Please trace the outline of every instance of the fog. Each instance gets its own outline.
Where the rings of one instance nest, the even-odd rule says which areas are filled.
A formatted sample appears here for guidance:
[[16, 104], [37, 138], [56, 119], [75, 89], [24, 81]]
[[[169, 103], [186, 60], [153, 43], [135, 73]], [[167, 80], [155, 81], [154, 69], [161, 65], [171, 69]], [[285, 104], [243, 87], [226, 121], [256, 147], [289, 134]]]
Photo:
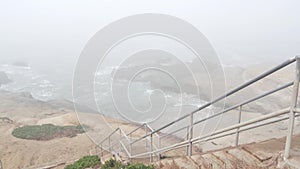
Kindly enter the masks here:
[[[207, 38], [214, 48], [222, 65], [246, 66], [261, 63], [278, 63], [296, 55], [300, 53], [300, 38], [299, 1], [268, 0], [240, 1], [236, 0], [222, 1], [176, 1], [172, 0], [160, 1], [156, 0], [150, 1], [141, 1], [137, 0], [129, 1], [68, 1], [49, 0], [41, 1], [36, 0], [20, 1], [0, 1], [0, 64], [10, 64], [16, 61], [25, 61], [30, 65], [35, 73], [41, 73], [54, 83], [66, 86], [62, 89], [56, 89], [56, 92], [68, 90], [70, 96], [72, 77], [76, 62], [86, 44], [93, 35], [107, 25], [119, 19], [136, 14], [151, 13], [165, 14], [177, 17], [188, 22], [196, 27]], [[185, 58], [184, 53], [180, 56]], [[169, 44], [169, 49], [173, 47]]]
[[[300, 53], [299, 49], [300, 41], [300, 35], [299, 31], [300, 25], [298, 5], [300, 5], [299, 1], [290, 1], [274, 0], [241, 2], [236, 0], [225, 1], [185, 1], [185, 2], [169, 0], [165, 1], [131, 1], [127, 2], [121, 1], [59, 1], [55, 0], [37, 1], [38, 0], [18, 1], [0, 1], [0, 20], [1, 24], [0, 31], [0, 57], [2, 61], [20, 59], [32, 62], [42, 63], [46, 61], [63, 66], [64, 68], [66, 63], [71, 70], [84, 46], [90, 37], [104, 26], [114, 21], [123, 17], [141, 13], [160, 13], [172, 15], [188, 21], [199, 29], [209, 40], [215, 48], [223, 63], [254, 63], [271, 59], [276, 61], [280, 61]], [[60, 57], [60, 63], [54, 62]]]

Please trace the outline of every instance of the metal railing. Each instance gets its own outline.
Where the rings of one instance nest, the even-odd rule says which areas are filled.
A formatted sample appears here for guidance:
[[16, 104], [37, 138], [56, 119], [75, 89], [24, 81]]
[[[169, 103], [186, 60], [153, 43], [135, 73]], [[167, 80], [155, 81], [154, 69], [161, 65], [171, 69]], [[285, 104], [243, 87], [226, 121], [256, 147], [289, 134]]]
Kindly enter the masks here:
[[[127, 157], [131, 160], [133, 155], [132, 148], [133, 144], [139, 141], [133, 140], [133, 134], [139, 130], [143, 130], [146, 136], [149, 132], [151, 132], [155, 131], [147, 124], [145, 123], [126, 134], [121, 128], [117, 128], [99, 143], [99, 147], [101, 148], [100, 153], [101, 157], [105, 151], [108, 152], [112, 153], [116, 156], [120, 156], [120, 154], [124, 151]], [[158, 150], [160, 147], [160, 135], [157, 133], [155, 133], [156, 138], [158, 138], [157, 141], [157, 147], [154, 143], [153, 137], [151, 138], [146, 138], [145, 147], [151, 146], [150, 147], [150, 151]], [[117, 139], [113, 140], [112, 136], [115, 134], [118, 134], [119, 139]], [[113, 150], [111, 149], [119, 145], [118, 150]], [[150, 154], [150, 158], [152, 162], [153, 159], [153, 154]], [[105, 142], [108, 142], [108, 146], [106, 148], [104, 145]], [[158, 158], [161, 154], [157, 154]], [[128, 144], [128, 147], [126, 147], [126, 143]], [[124, 141], [125, 138], [126, 142], [125, 144]]]
[[[127, 149], [124, 143], [123, 142], [124, 138], [129, 144], [130, 140], [123, 130], [121, 128], [117, 128], [111, 133], [103, 140], [100, 142], [99, 146], [101, 150], [100, 151], [101, 156], [103, 156], [103, 154], [105, 151], [110, 152], [116, 155], [120, 155], [118, 154], [122, 152], [122, 150], [125, 150], [126, 155], [129, 157], [130, 157], [130, 153]], [[119, 139], [113, 139], [112, 136], [117, 133], [118, 133], [118, 135]], [[108, 146], [106, 147], [105, 148], [104, 144], [106, 141], [108, 142]], [[119, 149], [120, 150], [113, 150], [117, 145]]]
[[[124, 132], [120, 132], [121, 138], [117, 141], [121, 143], [123, 137], [129, 138], [130, 151], [127, 151], [126, 146], [122, 146], [124, 150], [128, 152], [127, 154], [130, 159], [149, 156], [152, 163], [155, 153], [159, 158], [161, 153], [174, 150], [183, 147], [187, 147], [187, 156], [192, 156], [193, 144], [207, 141], [231, 135], [235, 135], [235, 145], [239, 145], [239, 136], [240, 132], [275, 123], [285, 120], [289, 120], [288, 133], [287, 133], [284, 157], [287, 160], [289, 157], [295, 118], [299, 116], [300, 111], [297, 107], [297, 103], [300, 75], [300, 57], [296, 56], [267, 71], [231, 90], [223, 95], [203, 105], [197, 109], [155, 130], [146, 124], [144, 124], [126, 135]], [[290, 82], [281, 86], [266, 92], [258, 96], [249, 99], [207, 117], [197, 121], [194, 121], [194, 115], [214, 104], [238, 92], [243, 89], [289, 65], [294, 62], [296, 62], [296, 70], [294, 82]], [[243, 106], [270, 95], [281, 90], [288, 88], [288, 87], [293, 86], [292, 100], [291, 107], [267, 114], [260, 117], [243, 122], [241, 120]], [[211, 133], [196, 137], [193, 137], [194, 126], [201, 123], [222, 115], [230, 111], [238, 108], [238, 119], [237, 124], [219, 129]], [[186, 129], [187, 137], [185, 140], [166, 147], [161, 148], [161, 139]], [[132, 147], [142, 140], [150, 141], [150, 151], [133, 155], [132, 152]], [[189, 119], [189, 124], [165, 135], [161, 137], [159, 133], [163, 133], [163, 130], [185, 119]], [[132, 141], [132, 134], [145, 126], [149, 130], [143, 129], [150, 132]], [[112, 137], [110, 136], [117, 131], [115, 131], [102, 141], [101, 144]], [[156, 148], [153, 139], [154, 135], [158, 140], [157, 146]], [[290, 115], [287, 117], [280, 117], [288, 114]], [[118, 128], [117, 130], [123, 131]]]

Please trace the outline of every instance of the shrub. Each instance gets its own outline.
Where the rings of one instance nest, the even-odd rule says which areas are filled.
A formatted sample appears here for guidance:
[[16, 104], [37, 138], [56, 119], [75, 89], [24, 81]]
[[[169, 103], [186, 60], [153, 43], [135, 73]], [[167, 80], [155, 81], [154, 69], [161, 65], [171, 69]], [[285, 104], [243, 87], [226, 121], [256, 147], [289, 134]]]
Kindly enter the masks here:
[[66, 166], [65, 169], [79, 169], [92, 168], [100, 165], [100, 160], [98, 156], [94, 155], [95, 156], [85, 156], [77, 161], [73, 164]]
[[56, 126], [52, 124], [45, 124], [41, 125], [30, 125], [17, 128], [13, 130], [12, 135], [18, 138], [24, 139], [35, 140], [49, 140], [54, 138], [67, 137], [75, 137], [76, 135], [84, 132], [84, 128], [85, 126], [77, 125], [79, 126]]
[[147, 166], [141, 163], [131, 164], [127, 165], [123, 165], [120, 161], [117, 161], [113, 159], [109, 159], [111, 160], [106, 161], [104, 165], [100, 167], [102, 168], [100, 169], [154, 169], [154, 166], [153, 165]]
[[[78, 169], [95, 168], [99, 168], [100, 164], [101, 165], [100, 160], [98, 156], [85, 156], [77, 161], [73, 164], [66, 166], [65, 169]], [[139, 163], [127, 165], [122, 164], [122, 162], [113, 159], [109, 159], [111, 160], [106, 161], [101, 167], [101, 169], [154, 169], [154, 167], [153, 165], [147, 166], [141, 163]]]
[[101, 166], [101, 169], [118, 169], [125, 168], [121, 162], [119, 161], [113, 160], [115, 159], [111, 159], [107, 161]]
[[136, 163], [138, 164], [130, 164], [130, 165], [125, 168], [127, 169], [154, 169], [154, 166], [152, 165], [147, 166], [141, 163]]

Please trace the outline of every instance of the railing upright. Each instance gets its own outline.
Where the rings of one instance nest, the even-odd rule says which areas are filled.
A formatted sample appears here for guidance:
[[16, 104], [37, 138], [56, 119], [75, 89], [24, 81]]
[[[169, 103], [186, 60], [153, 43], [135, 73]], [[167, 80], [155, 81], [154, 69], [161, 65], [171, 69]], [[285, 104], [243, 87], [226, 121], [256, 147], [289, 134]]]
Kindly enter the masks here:
[[[159, 135], [158, 137], [158, 149], [162, 148], [161, 147], [161, 140]], [[159, 152], [158, 154], [158, 160], [162, 159], [161, 158], [161, 154]]]
[[[189, 126], [185, 128], [187, 129], [186, 134], [187, 132], [186, 136], [186, 140], [189, 140], [189, 130], [190, 130]], [[187, 145], [186, 148], [186, 153], [188, 156], [189, 152], [189, 145]]]
[[291, 106], [290, 110], [289, 121], [288, 131], [286, 139], [285, 149], [284, 156], [285, 159], [288, 159], [290, 155], [290, 151], [292, 139], [293, 131], [294, 127], [295, 115], [295, 110], [294, 110], [297, 106], [297, 101], [299, 89], [300, 75], [300, 56], [297, 56], [296, 59], [296, 70], [294, 83], [293, 90]]
[[[239, 144], [239, 135], [240, 131], [239, 133], [240, 128], [237, 128], [236, 133], [235, 147], [236, 146], [240, 145]], [[241, 121], [242, 106], [241, 104], [239, 107], [238, 122], [239, 125]]]
[[193, 125], [194, 127], [193, 123], [194, 125], [193, 115], [195, 114], [191, 113], [190, 116], [190, 120], [189, 131], [188, 135], [189, 137], [188, 141], [189, 141], [188, 150], [188, 154], [186, 155], [191, 156], [192, 156], [192, 141], [191, 141], [193, 138]]
[[150, 157], [150, 161], [152, 164], [153, 160], [153, 152], [152, 154], [153, 150], [153, 134], [151, 134], [150, 137], [150, 152], [151, 152]]
[[129, 143], [129, 151], [130, 157], [130, 161], [131, 163], [132, 150], [132, 134], [130, 134], [129, 137], [130, 138]]
[[120, 146], [119, 144], [120, 148], [119, 152], [122, 152], [122, 142], [121, 144], [122, 140], [122, 132], [120, 128], [119, 132], [120, 138], [119, 137], [119, 142]]
[[[144, 123], [145, 136], [149, 135], [148, 134], [148, 129], [146, 125]], [[146, 148], [148, 146], [147, 139], [145, 139]]]

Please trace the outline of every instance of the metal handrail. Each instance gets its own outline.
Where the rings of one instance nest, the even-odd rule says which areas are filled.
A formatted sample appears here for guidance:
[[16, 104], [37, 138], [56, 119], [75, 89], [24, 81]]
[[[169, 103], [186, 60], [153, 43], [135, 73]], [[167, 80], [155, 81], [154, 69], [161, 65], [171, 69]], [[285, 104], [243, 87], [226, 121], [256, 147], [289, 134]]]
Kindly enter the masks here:
[[[227, 136], [228, 135], [237, 134], [237, 140], [238, 138], [238, 133], [248, 130], [273, 123], [288, 119], [290, 119], [289, 132], [288, 139], [290, 139], [286, 141], [286, 150], [289, 149], [290, 144], [291, 140], [290, 140], [293, 122], [295, 117], [299, 117], [299, 109], [293, 109], [289, 108], [285, 109], [265, 115], [261, 117], [247, 121], [241, 123], [240, 121], [242, 106], [267, 96], [278, 91], [294, 85], [293, 97], [293, 101], [292, 107], [296, 105], [299, 84], [300, 78], [300, 57], [296, 56], [274, 67], [252, 79], [244, 83], [215, 99], [201, 106], [197, 109], [193, 111], [188, 114], [184, 115], [173, 121], [155, 130], [152, 129], [148, 124], [144, 124], [135, 129], [126, 135], [128, 136], [144, 126], [147, 126], [150, 132], [131, 142], [130, 141], [130, 146], [137, 142], [144, 139], [148, 140], [149, 135], [151, 139], [151, 151], [135, 155], [131, 155], [130, 158], [134, 158], [149, 155], [151, 160], [153, 154], [160, 153], [176, 149], [182, 147], [190, 146], [189, 152], [191, 153], [191, 148], [193, 143], [204, 141]], [[249, 99], [210, 116], [195, 122], [193, 120], [193, 115], [198, 112], [227, 97], [245, 88], [262, 79], [287, 66], [296, 61], [297, 61], [296, 77], [295, 82], [290, 82], [286, 84], [264, 93], [258, 96]], [[190, 116], [190, 125], [177, 129], [174, 133], [180, 131], [184, 129], [189, 129], [188, 133], [189, 135], [187, 140], [166, 147], [153, 150], [152, 140], [152, 136], [156, 135], [164, 129]], [[239, 108], [239, 120], [237, 124], [217, 130], [212, 133], [200, 136], [193, 138], [192, 134], [193, 132], [193, 126], [201, 122], [207, 121], [212, 118], [223, 114], [227, 112], [237, 108]], [[291, 113], [290, 117], [285, 117], [253, 126], [251, 125], [253, 124], [273, 118], [279, 116], [289, 113]], [[285, 157], [288, 156], [288, 151], [285, 152]], [[164, 137], [166, 137], [166, 135], [159, 137], [159, 140]], [[237, 131], [229, 132], [233, 130]]]
[[[264, 126], [275, 123], [285, 120], [289, 119], [289, 117], [283, 117], [266, 123], [260, 124], [254, 126], [246, 127], [248, 128], [239, 129], [239, 132], [243, 132], [249, 130], [263, 126]], [[235, 131], [221, 135], [219, 135], [212, 137], [210, 137], [202, 141], [203, 142], [205, 142], [216, 139], [228, 136], [235, 134], [236, 134], [236, 131]], [[300, 115], [300, 114], [299, 114], [294, 117], [299, 117]], [[295, 110], [298, 112], [296, 113], [299, 113], [299, 109]], [[183, 127], [185, 128], [189, 127], [187, 126], [188, 127]], [[199, 142], [201, 142], [200, 140]]]
[[138, 127], [131, 131], [132, 132], [127, 133], [128, 136], [132, 134], [136, 131], [140, 129], [146, 125], [146, 123], [143, 123], [142, 125]]
[[117, 128], [112, 132], [105, 138], [99, 143], [101, 144], [103, 143], [110, 138], [113, 134], [117, 132], [120, 128]]
[[237, 104], [226, 109], [213, 115], [206, 118], [200, 120], [194, 123], [194, 125], [199, 123], [210, 119], [216, 117], [232, 110], [244, 105], [248, 104], [252, 102], [260, 99], [264, 97], [269, 95], [286, 88], [291, 86], [292, 84], [293, 86], [293, 82], [289, 82], [291, 83], [288, 83], [279, 87], [262, 94], [258, 96], [251, 98], [250, 99], [243, 102], [239, 104]]
[[[145, 122], [146, 127], [152, 132], [156, 131], [150, 126], [146, 123]], [[158, 137], [160, 137], [160, 136], [157, 132], [153, 133]]]
[[[208, 117], [202, 119], [193, 123], [193, 125], [195, 125], [202, 122], [213, 118], [224, 114], [225, 113], [244, 105], [248, 104], [252, 102], [260, 99], [264, 97], [269, 95], [286, 88], [291, 86], [295, 83], [294, 82], [290, 82], [286, 84], [274, 89], [264, 93], [260, 95], [249, 99], [241, 103], [237, 104], [219, 112]], [[161, 138], [163, 138], [172, 134], [177, 133], [177, 132], [185, 129], [189, 127], [190, 126], [185, 126], [165, 135], [161, 136]]]
[[[240, 129], [239, 132], [243, 132], [249, 130], [263, 126], [275, 123], [285, 120], [289, 119], [289, 117], [282, 117], [284, 118], [279, 118], [279, 119], [268, 122], [261, 124], [253, 126], [248, 127], [243, 129]], [[233, 132], [224, 134], [223, 135], [219, 135], [212, 137], [210, 137], [202, 141], [203, 142], [204, 142], [220, 138], [231, 135], [236, 134], [236, 133], [234, 130]], [[298, 117], [300, 116], [300, 115], [295, 116]], [[200, 140], [198, 143], [201, 142]]]
[[[113, 131], [105, 138], [99, 143], [99, 144], [103, 150], [100, 153], [102, 154], [103, 151], [105, 151], [103, 146], [102, 146], [105, 141], [111, 138], [111, 136], [119, 131], [120, 131], [120, 138], [119, 142], [117, 142], [108, 146], [107, 149], [110, 149], [116, 145], [120, 143], [120, 144], [125, 151], [128, 157], [131, 158], [131, 154], [128, 150], [124, 144], [121, 139], [124, 137], [128, 142], [130, 145], [131, 147], [132, 143], [132, 142], [130, 138], [127, 137], [130, 136], [130, 135], [143, 127], [147, 127], [150, 131], [151, 132], [155, 131], [146, 123], [143, 124], [127, 134], [120, 128], [119, 127], [117, 128]], [[153, 148], [156, 150], [159, 148], [154, 145], [153, 144]], [[160, 137], [158, 133], [155, 133], [155, 134], [158, 138]], [[148, 139], [146, 140], [150, 142], [150, 139]]]
[[130, 144], [130, 137], [129, 139], [127, 134], [126, 136], [126, 134], [121, 128], [120, 130], [122, 134]]
[[130, 144], [130, 140], [123, 130], [121, 128], [117, 128], [112, 132], [98, 144], [101, 145], [101, 149], [102, 149], [100, 152], [101, 155], [104, 151], [108, 151], [103, 149], [105, 148], [102, 146], [105, 141], [111, 138], [111, 136], [119, 131], [120, 131], [120, 140], [117, 142], [113, 144], [110, 144], [109, 142], [109, 146], [106, 148], [109, 150], [116, 145], [119, 144], [122, 146], [129, 158], [132, 156], [130, 154], [126, 147], [122, 141], [122, 138], [126, 138], [126, 139]]
[[136, 142], [156, 133], [157, 133], [166, 128], [184, 119], [193, 115], [203, 109], [208, 107], [217, 102], [231, 95], [260, 80], [270, 75], [279, 70], [292, 63], [296, 61], [296, 57], [293, 57], [284, 62], [279, 65], [274, 67], [258, 76], [252, 79], [233, 89], [221, 96], [201, 106], [197, 109], [193, 111], [188, 114], [184, 115], [177, 119], [167, 124], [144, 136], [137, 140], [136, 141]]
[[121, 145], [125, 151], [128, 157], [131, 158], [131, 155], [127, 149], [123, 142], [120, 142]]
[[[143, 123], [142, 125], [136, 128], [130, 132], [125, 135], [129, 136], [138, 130], [144, 127], [146, 127], [152, 132], [155, 130], [146, 123]], [[158, 137], [159, 137], [159, 134], [157, 133], [154, 134]]]
[[185, 126], [176, 130], [166, 134], [160, 137], [161, 139], [166, 137], [170, 135], [174, 135], [173, 134], [188, 128], [190, 126]]
[[212, 134], [209, 134], [192, 139], [192, 142], [194, 142], [200, 139], [206, 138], [211, 136], [214, 135], [222, 133], [235, 129], [252, 124], [258, 122], [269, 119], [273, 117], [274, 117], [288, 113], [290, 110], [291, 109], [287, 108], [276, 112], [265, 115], [264, 115], [261, 117], [260, 117], [247, 121], [228, 127], [221, 129], [220, 129], [216, 131]]
[[[224, 129], [222, 129], [218, 130], [213, 133], [202, 136], [192, 139], [193, 144], [194, 143], [197, 143], [203, 141], [207, 141], [208, 139], [212, 140], [217, 138], [210, 138], [210, 137], [226, 132], [237, 129], [238, 128], [243, 127], [262, 121], [285, 114], [289, 113], [290, 109], [288, 108], [287, 108], [276, 112], [274, 112], [270, 114], [264, 115], [263, 117], [259, 117], [255, 119], [250, 120], [236, 125], [233, 125]], [[132, 158], [136, 158], [140, 156], [146, 156], [155, 153], [160, 153], [184, 147], [188, 145], [189, 144], [189, 140], [186, 140], [179, 143], [174, 144], [167, 147], [165, 147], [155, 151], [149, 152], [144, 153], [132, 156]], [[234, 133], [227, 133], [220, 137], [224, 137], [230, 135], [235, 134], [235, 130]], [[243, 129], [245, 131], [251, 129], [254, 126], [252, 126], [248, 128], [250, 129]], [[300, 112], [300, 109], [296, 109], [296, 111]], [[263, 125], [266, 125], [270, 123], [271, 122], [268, 122]], [[259, 127], [261, 126], [256, 126]]]

